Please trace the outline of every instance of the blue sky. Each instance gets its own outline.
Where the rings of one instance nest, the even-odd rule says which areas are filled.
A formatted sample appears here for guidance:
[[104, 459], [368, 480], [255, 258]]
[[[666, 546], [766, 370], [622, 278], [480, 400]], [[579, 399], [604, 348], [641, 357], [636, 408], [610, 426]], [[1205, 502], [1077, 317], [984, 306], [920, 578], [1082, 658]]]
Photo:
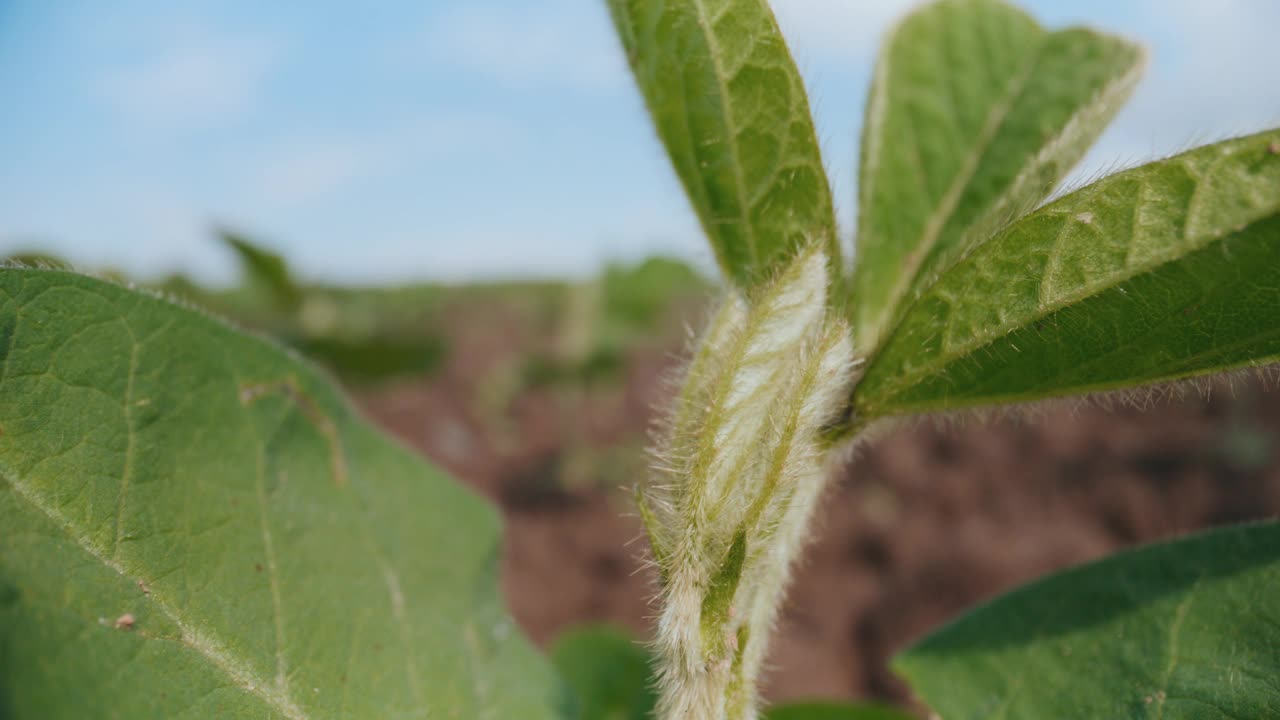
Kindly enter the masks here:
[[[209, 233], [216, 222], [237, 228], [284, 252], [309, 277], [362, 282], [590, 273], [606, 261], [668, 252], [710, 266], [699, 230], [662, 153], [616, 46], [602, 0], [453, 0], [314, 3], [0, 0], [0, 196], [0, 253], [40, 246], [89, 267], [111, 265], [144, 275], [179, 269], [219, 282], [233, 277], [233, 264]], [[1148, 45], [1153, 61], [1133, 100], [1076, 173], [1079, 178], [1221, 137], [1280, 124], [1279, 2], [1272, 0], [1034, 0], [1023, 4], [1048, 26], [1081, 22], [1129, 35]], [[863, 101], [878, 38], [911, 0], [775, 0], [774, 7], [806, 79], [842, 223], [848, 228], [853, 217], [853, 170]]]

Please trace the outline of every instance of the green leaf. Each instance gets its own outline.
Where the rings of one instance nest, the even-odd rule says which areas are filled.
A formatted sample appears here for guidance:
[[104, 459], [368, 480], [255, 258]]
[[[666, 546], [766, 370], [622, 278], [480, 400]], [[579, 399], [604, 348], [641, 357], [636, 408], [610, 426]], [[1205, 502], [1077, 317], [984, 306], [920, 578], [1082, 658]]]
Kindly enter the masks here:
[[997, 599], [929, 637], [897, 659], [894, 666], [934, 710], [947, 720], [1148, 718], [1166, 720], [1253, 719], [1280, 717], [1280, 606], [1275, 589], [1280, 586], [1280, 524], [1270, 523], [1230, 528], [1120, 554], [1043, 580]]
[[1011, 225], [953, 267], [913, 304], [854, 392], [855, 408], [861, 418], [1114, 389], [1280, 360], [1280, 129], [1204, 147], [1109, 177], [1051, 203]]
[[840, 268], [832, 200], [801, 79], [766, 0], [609, 0], [611, 11], [630, 64], [661, 138], [725, 273], [743, 288], [766, 279], [803, 245], [822, 239], [834, 268]]
[[649, 653], [626, 633], [608, 626], [588, 626], [571, 630], [558, 637], [550, 653], [556, 668], [576, 694], [568, 717], [577, 720], [648, 720], [652, 715], [656, 700]]
[[907, 16], [890, 35], [879, 58], [868, 103], [862, 141], [854, 314], [857, 346], [869, 355], [892, 327], [902, 304], [925, 287], [968, 246], [986, 239], [999, 225], [1041, 201], [1084, 153], [1128, 96], [1144, 64], [1142, 50], [1122, 39], [1079, 28], [1046, 33], [1029, 15], [999, 0], [941, 0]]
[[856, 705], [814, 702], [792, 704], [771, 708], [765, 713], [764, 720], [913, 720], [913, 716], [888, 706], [865, 704]]
[[307, 335], [289, 336], [282, 339], [303, 354], [335, 372], [345, 381], [352, 384], [363, 382], [368, 383], [408, 376], [421, 378], [430, 375], [438, 369], [448, 355], [448, 346], [443, 334], [420, 331], [414, 334], [404, 333], [375, 335], [371, 337], [351, 338], [338, 335]]
[[533, 651], [505, 612], [494, 578], [500, 544], [498, 515], [487, 504], [362, 421], [325, 378], [280, 348], [165, 300], [62, 271], [0, 269], [0, 685], [0, 716], [12, 720], [105, 717], [131, 718], [551, 718], [557, 689], [550, 666]]
[[302, 292], [293, 279], [284, 258], [280, 255], [259, 246], [242, 236], [229, 231], [219, 231], [219, 237], [238, 255], [244, 276], [248, 283], [265, 291], [280, 308], [289, 309], [297, 306], [301, 299]]

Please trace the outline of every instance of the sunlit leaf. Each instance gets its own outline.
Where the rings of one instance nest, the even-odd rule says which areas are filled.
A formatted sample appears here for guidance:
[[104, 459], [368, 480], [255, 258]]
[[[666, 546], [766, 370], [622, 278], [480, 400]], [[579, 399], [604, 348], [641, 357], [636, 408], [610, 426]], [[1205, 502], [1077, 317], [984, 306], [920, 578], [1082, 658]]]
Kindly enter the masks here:
[[866, 111], [859, 183], [859, 218], [854, 290], [857, 347], [870, 354], [890, 329], [902, 304], [920, 292], [967, 247], [984, 239], [1002, 223], [1043, 199], [1085, 152], [1125, 100], [1140, 73], [1143, 52], [1123, 39], [1080, 28], [1046, 32], [1029, 15], [999, 0], [941, 0], [909, 15], [889, 36], [879, 58]]
[[910, 308], [854, 392], [856, 410], [862, 418], [1122, 388], [1280, 360], [1280, 131], [1274, 130], [1205, 147], [1109, 177], [1058, 200], [1016, 222], [954, 266]]
[[780, 267], [801, 246], [815, 240], [824, 240], [834, 267], [839, 267], [839, 252], [831, 197], [802, 82], [766, 0], [608, 0], [618, 32], [660, 136], [725, 273], [743, 287], [751, 287]]

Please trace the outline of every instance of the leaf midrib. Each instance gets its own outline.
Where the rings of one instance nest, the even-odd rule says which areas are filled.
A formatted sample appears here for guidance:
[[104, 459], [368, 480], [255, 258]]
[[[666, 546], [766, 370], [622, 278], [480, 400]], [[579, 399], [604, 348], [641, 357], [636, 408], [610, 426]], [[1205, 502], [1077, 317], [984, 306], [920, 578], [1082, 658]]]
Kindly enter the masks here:
[[[905, 264], [878, 314], [874, 336], [870, 345], [877, 348], [895, 327], [894, 316], [901, 318], [903, 314], [897, 306], [902, 297], [916, 282], [919, 271], [932, 251], [942, 231], [953, 217], [960, 199], [970, 183], [1012, 109], [1024, 92], [1047, 43], [1047, 33], [1032, 52], [1027, 53], [1027, 64], [1010, 81], [1000, 99], [988, 112], [976, 143], [966, 155], [960, 169], [936, 208], [930, 215], [921, 234], [905, 257]], [[1033, 155], [1028, 162], [1035, 162]]]
[[[245, 660], [212, 639], [162, 598], [159, 590], [153, 589], [146, 595], [154, 607], [179, 629], [181, 644], [195, 651], [243, 691], [257, 698], [289, 720], [310, 720], [310, 716], [288, 696], [270, 689], [271, 683], [258, 675]], [[136, 585], [144, 582], [141, 574], [129, 570], [124, 564], [112, 559], [104, 550], [76, 531], [72, 523], [48, 505], [32, 487], [18, 479], [16, 474], [0, 467], [0, 475], [12, 489], [14, 493], [48, 521], [57, 527], [74, 543], [103, 566]]]
[[[1216, 244], [1224, 243], [1253, 226], [1280, 216], [1280, 204], [1241, 225], [1233, 232], [1217, 236], [1208, 234], [1194, 242], [1182, 247], [1178, 253], [1160, 261], [1139, 266], [1128, 272], [1116, 273], [1110, 281], [1088, 287], [1085, 292], [1070, 295], [1054, 303], [1042, 304], [1037, 307], [1037, 312], [1016, 323], [1004, 323], [989, 330], [986, 337], [980, 337], [979, 341], [966, 344], [951, 352], [940, 354], [935, 361], [920, 365], [914, 371], [902, 375], [900, 379], [884, 397], [892, 398], [905, 386], [913, 384], [916, 380], [929, 375], [998, 341], [1009, 333], [1025, 327], [1040, 319], [1108, 291], [1140, 276], [1159, 271], [1163, 267], [1184, 260], [1187, 256], [1204, 250]], [[1122, 383], [1102, 383], [1085, 387], [1086, 391], [1118, 389], [1129, 385]], [[1187, 376], [1180, 374], [1173, 379]]]
[[[1058, 391], [1047, 395], [1042, 392], [1025, 390], [1004, 394], [983, 394], [980, 405], [1028, 403], [1053, 397], [1120, 391], [1134, 388], [1134, 380], [1123, 379], [1073, 385], [1066, 391]], [[1248, 339], [1225, 345], [1217, 346], [1211, 350], [1179, 358], [1185, 361], [1177, 371], [1160, 375], [1150, 383], [1174, 383], [1195, 377], [1203, 372], [1187, 368], [1198, 360], [1218, 354], [1222, 351], [1232, 349], [1262, 340], [1280, 337], [1280, 328], [1255, 333]], [[892, 413], [874, 416], [880, 417], [938, 410], [956, 409], [970, 405], [950, 406], [932, 401], [906, 405], [895, 405]], [[1256, 361], [1246, 360], [1216, 367], [1219, 372], [1258, 366]], [[1110, 350], [1104, 355], [1094, 359], [1088, 364], [1101, 363], [1106, 358], [1131, 346], [1123, 345]], [[997, 338], [974, 350], [986, 347], [997, 341]], [[1169, 366], [1161, 366], [1162, 371]]]
[[[729, 99], [728, 79], [721, 58], [721, 48], [712, 28], [704, 0], [692, 0], [696, 13], [697, 23], [707, 45], [718, 91], [718, 98], [726, 131], [726, 145], [732, 160], [732, 173], [739, 207], [738, 218], [740, 225], [747, 237], [747, 245], [750, 254], [752, 271], [758, 270], [758, 252], [755, 230], [749, 218], [749, 206], [747, 202], [745, 180], [742, 174], [742, 161], [735, 118]], [[708, 229], [714, 233], [716, 229]]]

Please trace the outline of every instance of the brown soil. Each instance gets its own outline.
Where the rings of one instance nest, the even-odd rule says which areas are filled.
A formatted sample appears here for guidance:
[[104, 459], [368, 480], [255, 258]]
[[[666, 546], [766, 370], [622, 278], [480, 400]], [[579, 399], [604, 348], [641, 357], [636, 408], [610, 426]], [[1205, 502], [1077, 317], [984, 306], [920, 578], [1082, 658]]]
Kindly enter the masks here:
[[[1159, 401], [1146, 409], [1057, 406], [1031, 422], [1006, 419], [897, 428], [864, 447], [832, 485], [814, 540], [799, 570], [773, 646], [766, 696], [774, 700], [820, 697], [908, 700], [905, 687], [887, 670], [887, 658], [918, 636], [986, 598], [1056, 569], [1094, 559], [1126, 546], [1226, 523], [1280, 515], [1280, 394], [1244, 380], [1234, 390]], [[544, 645], [570, 624], [592, 621], [612, 621], [645, 638], [650, 631], [652, 578], [642, 561], [644, 543], [626, 493], [615, 489], [640, 471], [638, 461], [619, 467], [612, 459], [587, 465], [598, 483], [568, 482], [581, 448], [637, 447], [666, 389], [661, 379], [673, 361], [665, 348], [633, 354], [616, 386], [523, 390], [495, 408], [477, 400], [513, 355], [511, 328], [492, 328], [482, 337], [457, 337], [448, 366], [432, 378], [362, 390], [356, 396], [371, 417], [501, 505], [507, 518], [504, 584], [513, 614], [534, 641]]]

